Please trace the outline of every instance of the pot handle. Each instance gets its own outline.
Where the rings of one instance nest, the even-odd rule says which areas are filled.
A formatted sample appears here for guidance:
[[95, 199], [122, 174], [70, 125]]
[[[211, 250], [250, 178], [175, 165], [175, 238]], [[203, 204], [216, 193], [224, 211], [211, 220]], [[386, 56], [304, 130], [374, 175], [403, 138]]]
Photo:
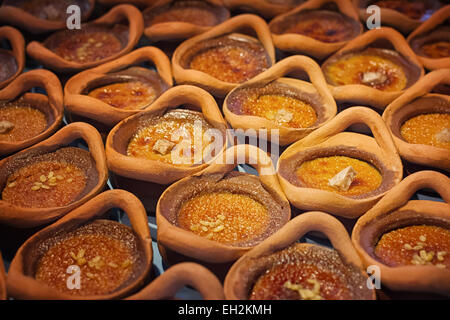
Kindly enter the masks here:
[[[138, 41], [140, 36], [143, 32], [144, 28], [144, 21], [141, 12], [137, 8], [132, 5], [126, 4], [122, 4], [114, 7], [104, 15], [94, 21], [94, 23], [105, 24], [115, 24], [120, 22], [124, 18], [126, 19], [129, 25], [128, 36], [129, 40], [126, 46], [123, 50], [128, 50], [135, 46]], [[135, 41], [136, 42], [131, 42], [135, 35], [139, 35]]]
[[417, 190], [428, 188], [435, 190], [446, 203], [450, 204], [450, 178], [443, 174], [433, 171], [420, 171], [408, 176], [390, 190], [370, 211], [363, 216], [364, 220], [367, 221], [374, 217], [371, 213], [391, 212], [407, 203]]
[[310, 81], [316, 88], [319, 93], [326, 101], [328, 103], [336, 107], [335, 101], [328, 87], [327, 83], [320, 67], [314, 60], [306, 56], [298, 55], [293, 55], [278, 62], [270, 68], [259, 74], [246, 83], [250, 84], [263, 81], [268, 83], [292, 72], [297, 71], [305, 71], [309, 77]]
[[347, 262], [352, 264], [363, 270], [363, 265], [352, 243], [349, 235], [344, 226], [334, 217], [326, 213], [318, 211], [311, 211], [299, 215], [287, 223], [278, 231], [248, 253], [250, 259], [254, 257], [258, 257], [264, 255], [268, 250], [273, 251], [281, 250], [296, 242], [307, 233], [313, 231], [318, 231], [324, 234], [330, 241], [332, 245]]
[[198, 264], [186, 262], [172, 266], [143, 289], [137, 293], [127, 298], [127, 300], [155, 300], [172, 298], [183, 286], [191, 286], [199, 292], [205, 300], [224, 300], [224, 295], [223, 288], [220, 282], [214, 274], [206, 268]]
[[171, 68], [170, 60], [163, 51], [156, 47], [148, 46], [137, 49], [126, 55], [117, 59], [93, 68], [86, 72], [105, 73], [116, 72], [124, 69], [127, 67], [144, 62], [150, 61], [154, 64], [156, 68], [158, 73], [169, 86], [173, 85], [172, 73]]
[[391, 135], [386, 125], [381, 116], [370, 108], [357, 106], [349, 108], [339, 113], [327, 123], [296, 143], [297, 144], [306, 145], [306, 146], [318, 144], [339, 133], [347, 129], [351, 125], [357, 123], [364, 123], [369, 127], [377, 143], [381, 148], [385, 154], [393, 155], [397, 155], [399, 168], [401, 168], [401, 164], [399, 156]]
[[247, 144], [238, 144], [230, 147], [222, 154], [218, 157], [205, 169], [195, 175], [199, 176], [207, 174], [224, 174], [231, 171], [239, 164], [248, 164], [254, 167], [257, 171], [261, 182], [265, 187], [274, 191], [287, 203], [287, 199], [284, 194], [279, 183], [271, 158], [266, 152], [255, 146]]
[[56, 107], [61, 111], [63, 110], [63, 93], [61, 84], [57, 76], [48, 70], [42, 69], [37, 69], [21, 74], [6, 87], [0, 91], [0, 100], [9, 101], [14, 99], [23, 93], [35, 87], [40, 87], [45, 89], [50, 103]]
[[8, 26], [0, 27], [0, 40], [7, 39], [10, 43], [12, 48], [12, 52], [17, 61], [18, 67], [17, 65], [18, 70], [22, 70], [25, 64], [25, 41], [20, 31], [12, 27]]

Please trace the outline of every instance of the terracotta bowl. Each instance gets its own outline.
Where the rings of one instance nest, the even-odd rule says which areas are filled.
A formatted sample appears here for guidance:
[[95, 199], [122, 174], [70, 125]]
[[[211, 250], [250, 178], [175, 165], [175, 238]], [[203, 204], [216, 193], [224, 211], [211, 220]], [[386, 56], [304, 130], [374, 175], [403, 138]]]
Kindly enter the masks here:
[[[95, 4], [95, 0], [78, 0], [74, 1], [70, 0], [63, 0], [53, 1], [55, 4], [50, 4], [43, 7], [38, 1], [14, 0], [5, 0], [0, 7], [0, 20], [6, 24], [11, 24], [34, 34], [50, 32], [66, 28], [67, 24], [66, 20], [68, 16], [66, 10], [69, 5], [78, 5], [81, 10], [81, 20], [86, 21], [94, 10]], [[58, 13], [55, 17], [48, 19], [47, 18], [50, 12], [53, 14]], [[27, 4], [30, 8], [30, 3], [35, 2], [34, 7], [31, 3], [31, 8], [27, 9]]]
[[450, 24], [447, 22], [450, 16], [450, 5], [447, 5], [439, 10], [434, 14], [425, 22], [411, 33], [407, 39], [409, 44], [416, 54], [419, 59], [426, 69], [435, 70], [445, 68], [450, 68], [450, 56], [444, 57], [435, 57], [427, 55], [423, 50], [422, 46], [431, 43], [441, 41], [447, 41], [450, 37]]
[[[81, 26], [81, 30], [63, 30], [53, 34], [43, 42], [33, 41], [27, 45], [27, 53], [33, 58], [48, 68], [57, 72], [66, 73], [75, 72], [94, 67], [122, 56], [132, 50], [138, 42], [143, 31], [143, 20], [141, 12], [136, 8], [130, 5], [118, 5], [99, 18]], [[117, 40], [117, 44], [120, 48], [110, 49], [114, 52], [104, 57], [96, 56], [100, 59], [83, 63], [79, 61], [67, 60], [54, 52], [67, 39], [74, 35], [85, 37], [86, 34], [94, 34], [96, 33], [106, 33], [113, 36]], [[67, 52], [64, 54], [71, 54], [75, 53], [78, 57], [82, 53], [85, 60], [86, 49], [82, 45], [75, 50], [71, 48], [65, 48]], [[128, 22], [128, 26], [119, 23], [124, 19]], [[94, 39], [94, 46], [100, 43]], [[112, 45], [111, 39], [107, 42]], [[89, 41], [86, 45], [90, 46]]]
[[395, 143], [402, 158], [410, 162], [426, 166], [439, 168], [450, 172], [450, 150], [432, 145], [408, 143], [401, 134], [401, 128], [405, 121], [422, 114], [433, 113], [450, 113], [450, 96], [442, 94], [432, 93], [433, 88], [441, 84], [450, 84], [450, 69], [444, 69], [431, 72], [409, 89], [402, 95], [391, 103], [386, 109], [383, 114], [383, 118], [392, 134]]
[[131, 4], [140, 7], [145, 7], [154, 3], [156, 1], [152, 0], [98, 0], [96, 1], [102, 5], [108, 6], [112, 6], [120, 4]]
[[224, 296], [222, 284], [213, 273], [201, 265], [193, 263], [181, 263], [171, 267], [165, 271], [148, 285], [137, 293], [125, 299], [128, 300], [150, 300], [175, 299], [175, 295], [179, 290], [185, 286], [189, 286], [198, 291], [205, 300], [224, 300]]
[[[125, 297], [140, 288], [150, 273], [152, 264], [152, 254], [151, 238], [145, 211], [141, 203], [134, 195], [122, 190], [110, 190], [98, 195], [81, 206], [75, 209], [56, 222], [35, 234], [24, 243], [17, 252], [10, 266], [7, 283], [8, 289], [12, 297], [19, 299], [116, 299]], [[87, 224], [91, 228], [80, 231], [76, 235], [97, 234], [107, 236], [128, 244], [130, 253], [133, 257], [131, 275], [117, 287], [107, 293], [86, 295], [63, 292], [49, 285], [43, 280], [36, 279], [36, 274], [39, 270], [41, 258], [54, 246], [77, 230]], [[120, 208], [129, 216], [131, 228], [114, 221], [103, 219], [108, 209]], [[74, 263], [80, 267], [81, 275], [80, 285], [83, 289], [83, 281], [89, 281], [89, 276], [84, 277], [83, 272], [92, 268], [92, 272], [102, 269], [93, 268], [88, 264], [72, 260], [70, 263], [65, 260], [62, 260], [69, 265]], [[86, 260], [89, 253], [86, 249]]]
[[[326, 123], [336, 115], [336, 104], [329, 90], [320, 68], [315, 61], [308, 57], [304, 56], [291, 56], [280, 61], [270, 68], [246, 83], [237, 87], [230, 92], [224, 100], [223, 111], [227, 120], [234, 129], [252, 129], [256, 130], [264, 128], [268, 130], [268, 139], [271, 139], [269, 130], [275, 129], [279, 129], [279, 144], [282, 146], [292, 143], [304, 137], [311, 132]], [[277, 94], [281, 96], [290, 97], [306, 102], [313, 108], [317, 118], [315, 122], [310, 127], [300, 128], [290, 127], [264, 117], [246, 114], [242, 110], [246, 97], [255, 93], [257, 96]], [[311, 82], [302, 81], [297, 79], [282, 77], [296, 71], [305, 71]]]
[[0, 300], [5, 300], [7, 299], [6, 282], [6, 275], [4, 265], [1, 254], [0, 252]]
[[25, 41], [21, 33], [17, 30], [9, 26], [0, 27], [0, 41], [7, 40], [10, 44], [12, 50], [0, 49], [0, 61], [2, 65], [2, 72], [0, 75], [0, 89], [4, 87], [19, 75], [22, 71], [25, 65]]
[[[158, 247], [164, 261], [170, 265], [184, 260], [197, 262], [207, 267], [222, 279], [233, 262], [257, 244], [281, 228], [291, 217], [290, 206], [281, 189], [276, 177], [270, 157], [260, 149], [251, 145], [239, 145], [231, 147], [211, 165], [203, 171], [182, 179], [166, 189], [159, 199], [156, 210]], [[201, 194], [220, 192], [230, 193], [247, 197], [264, 205], [269, 215], [261, 228], [256, 234], [250, 234], [251, 231], [246, 231], [249, 237], [226, 242], [222, 242], [211, 237], [207, 238], [205, 234], [196, 233], [183, 227], [178, 224], [179, 214], [183, 204]], [[259, 176], [231, 171], [240, 163], [250, 163], [258, 172]], [[193, 220], [189, 222], [192, 228], [195, 224]], [[211, 232], [221, 232], [216, 228]], [[226, 215], [222, 221], [226, 221]], [[208, 231], [201, 227], [204, 232]]]
[[[358, 14], [350, 0], [313, 0], [306, 2], [292, 10], [273, 19], [269, 25], [272, 35], [275, 47], [281, 50], [298, 54], [305, 54], [320, 60], [324, 59], [340, 49], [350, 40], [363, 33], [363, 27], [359, 20]], [[292, 30], [299, 21], [308, 21], [310, 18], [313, 22], [309, 25], [305, 26], [302, 33], [296, 32]], [[330, 31], [337, 31], [337, 39], [332, 39], [333, 36], [329, 36]]]
[[[390, 266], [384, 263], [375, 253], [375, 248], [381, 236], [393, 230], [410, 226], [424, 225], [429, 226], [434, 226], [450, 229], [450, 179], [444, 175], [431, 171], [422, 171], [409, 176], [396, 186], [370, 210], [358, 220], [353, 231], [352, 238], [353, 243], [365, 266], [372, 265], [377, 266], [380, 270], [382, 284], [395, 291], [420, 292], [436, 293], [450, 296], [450, 269], [446, 268], [438, 268], [433, 265], [406, 265]], [[431, 188], [437, 191], [443, 199], [444, 203], [425, 200], [410, 200], [411, 196], [418, 190], [424, 188]]]
[[280, 14], [284, 13], [305, 2], [305, 0], [263, 0], [259, 1], [247, 0], [222, 0], [225, 6], [231, 10], [237, 10], [251, 12], [255, 12], [260, 14], [266, 18], [271, 18]]
[[[0, 155], [9, 154], [30, 146], [47, 138], [57, 130], [61, 123], [64, 111], [63, 102], [63, 94], [61, 85], [59, 79], [52, 73], [43, 69], [36, 69], [23, 74], [18, 77], [5, 88], [0, 91], [0, 105], [23, 105], [30, 106], [40, 111], [45, 115], [47, 122], [45, 129], [37, 135], [27, 139], [18, 141], [14, 140], [10, 141], [4, 140], [0, 142]], [[26, 92], [33, 87], [40, 87], [45, 89], [48, 95]]]
[[[65, 86], [65, 107], [71, 113], [94, 123], [93, 124], [99, 123], [103, 126], [97, 129], [111, 128], [120, 121], [139, 112], [153, 103], [156, 98], [173, 85], [170, 61], [162, 51], [155, 47], [143, 47], [115, 60], [77, 74], [68, 80]], [[139, 81], [151, 87], [154, 92], [154, 99], [148, 104], [139, 109], [132, 109], [115, 107], [104, 101], [88, 95], [92, 91], [107, 85], [112, 84], [131, 81]], [[156, 71], [138, 66], [142, 63], [150, 63], [155, 65]], [[109, 131], [101, 130], [103, 134], [107, 135]]]
[[[350, 41], [341, 49], [325, 61], [322, 65], [322, 69], [329, 84], [332, 93], [337, 102], [343, 101], [352, 102], [355, 104], [371, 105], [378, 108], [383, 109], [391, 102], [400, 95], [424, 75], [424, 71], [420, 62], [401, 34], [390, 28], [385, 27], [383, 28], [370, 30]], [[346, 55], [356, 54], [361, 53], [374, 54], [392, 61], [402, 69], [406, 77], [405, 88], [399, 91], [384, 91], [368, 85], [360, 84], [337, 85], [331, 81], [327, 73], [327, 69], [332, 63], [337, 61], [342, 57]], [[388, 79], [380, 84], [385, 84]]]
[[[222, 5], [221, 1], [215, 0], [208, 0], [204, 1], [194, 0], [184, 1], [164, 0], [155, 3], [146, 8], [143, 12], [144, 22], [145, 27], [144, 34], [152, 41], [180, 41], [202, 33], [223, 22], [229, 18], [230, 14], [228, 10]], [[166, 13], [167, 17], [163, 17]]]
[[106, 147], [107, 159], [109, 168], [114, 174], [113, 179], [118, 187], [127, 189], [138, 195], [142, 200], [147, 210], [154, 212], [157, 200], [168, 184], [187, 176], [205, 169], [213, 159], [191, 164], [175, 164], [168, 162], [128, 156], [127, 151], [130, 140], [140, 128], [144, 127], [147, 121], [163, 115], [172, 110], [185, 106], [194, 111], [201, 112], [208, 124], [220, 131], [223, 144], [214, 156], [217, 156], [225, 150], [228, 140], [226, 134], [227, 126], [213, 97], [205, 91], [197, 87], [183, 85], [174, 87], [164, 93], [149, 107], [140, 113], [125, 119], [113, 128], [107, 138]]
[[[177, 83], [182, 84], [191, 84], [199, 86], [217, 97], [223, 97], [240, 83], [233, 83], [220, 80], [204, 72], [198, 70], [190, 69], [190, 61], [196, 54], [205, 50], [205, 48], [212, 48], [222, 43], [231, 42], [235, 43], [234, 46], [238, 43], [243, 46], [253, 46], [257, 45], [259, 49], [264, 50], [266, 53], [258, 52], [266, 56], [266, 61], [269, 68], [275, 61], [275, 53], [269, 28], [263, 19], [255, 15], [243, 14], [234, 17], [214, 27], [208, 31], [185, 41], [175, 50], [172, 59], [173, 74]], [[258, 39], [239, 33], [232, 33], [244, 29], [250, 29], [256, 33]], [[226, 38], [220, 39], [218, 44], [213, 40], [222, 36]], [[262, 70], [265, 67], [261, 66]], [[259, 47], [261, 43], [262, 48]]]
[[[280, 183], [286, 195], [292, 205], [302, 210], [322, 210], [346, 218], [357, 218], [368, 210], [389, 190], [401, 181], [403, 172], [402, 164], [391, 136], [382, 119], [375, 111], [364, 107], [355, 107], [344, 110], [328, 123], [290, 146], [280, 157], [277, 168]], [[306, 161], [316, 159], [317, 157], [345, 156], [367, 162], [377, 169], [381, 176], [381, 180], [378, 187], [363, 194], [354, 194], [348, 196], [326, 189], [312, 188], [297, 177], [297, 168]], [[353, 123], [365, 123], [371, 130], [375, 138], [361, 134], [343, 131]]]
[[[403, 12], [386, 7], [381, 7], [380, 10], [381, 24], [384, 26], [391, 26], [406, 35], [418, 27], [429, 18], [430, 12], [433, 12], [439, 9], [440, 5], [439, 0], [428, 0], [422, 1], [414, 1], [416, 2], [422, 2], [427, 9], [421, 17], [410, 16], [404, 13], [407, 8], [406, 1], [402, 6]], [[359, 10], [359, 14], [362, 21], [366, 21], [374, 12], [367, 12], [366, 8], [372, 4], [376, 4], [377, 1], [361, 0], [353, 0], [355, 7]]]
[[[294, 246], [299, 260], [306, 264], [311, 264], [315, 266], [320, 266], [331, 273], [338, 272], [347, 288], [350, 288], [351, 296], [346, 299], [359, 300], [375, 300], [375, 291], [367, 288], [367, 274], [359, 257], [352, 244], [349, 236], [344, 227], [338, 220], [323, 212], [307, 212], [291, 220], [277, 232], [241, 257], [232, 267], [226, 277], [224, 287], [226, 299], [245, 300], [250, 299], [256, 281], [269, 270], [278, 265], [282, 265], [281, 259], [295, 259], [285, 251]], [[318, 231], [326, 235], [335, 249], [326, 248], [316, 244], [302, 243], [298, 242], [301, 237], [311, 231]], [[291, 299], [298, 299], [300, 295], [296, 294]], [[281, 295], [285, 289], [280, 291]], [[272, 285], [276, 287], [277, 283]]]
[[[84, 171], [87, 179], [84, 189], [78, 195], [73, 201], [66, 205], [57, 207], [42, 208], [24, 207], [12, 204], [4, 200], [0, 200], [0, 223], [19, 228], [28, 228], [43, 225], [53, 221], [61, 217], [70, 211], [84, 203], [103, 190], [108, 177], [108, 173], [105, 154], [103, 145], [100, 135], [92, 126], [82, 123], [73, 123], [63, 128], [47, 139], [35, 145], [8, 157], [0, 161], [0, 185], [3, 189], [11, 187], [6, 185], [7, 180], [10, 175], [27, 166], [43, 161], [61, 161], [74, 165]], [[78, 139], [85, 140], [89, 148], [89, 152], [79, 148], [71, 147], [65, 148]]]

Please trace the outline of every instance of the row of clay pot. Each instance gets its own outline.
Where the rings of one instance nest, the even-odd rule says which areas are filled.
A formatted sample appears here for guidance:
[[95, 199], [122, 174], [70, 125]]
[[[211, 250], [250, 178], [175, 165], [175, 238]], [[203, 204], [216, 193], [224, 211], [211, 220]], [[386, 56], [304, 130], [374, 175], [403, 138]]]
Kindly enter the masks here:
[[[416, 266], [390, 267], [380, 262], [373, 254], [375, 241], [385, 232], [391, 229], [394, 223], [396, 227], [409, 226], [412, 221], [417, 224], [426, 223], [437, 223], [448, 228], [450, 209], [450, 178], [438, 173], [429, 171], [424, 171], [409, 176], [389, 192], [372, 208], [358, 220], [353, 231], [351, 240], [344, 226], [337, 220], [331, 216], [322, 212], [307, 212], [289, 221], [270, 237], [254, 247], [235, 249], [221, 245], [200, 237], [184, 234], [180, 230], [176, 232], [158, 215], [158, 240], [159, 248], [163, 252], [167, 247], [177, 248], [176, 254], [185, 254], [196, 250], [201, 264], [216, 267], [228, 259], [229, 265], [224, 271], [226, 275], [223, 292], [221, 283], [210, 271], [194, 263], [185, 263], [177, 264], [143, 287], [151, 271], [152, 257], [151, 239], [145, 211], [141, 203], [133, 194], [120, 190], [106, 191], [70, 212], [66, 216], [32, 236], [21, 246], [11, 264], [7, 279], [8, 295], [15, 298], [26, 299], [66, 299], [75, 298], [57, 292], [34, 279], [33, 269], [28, 266], [35, 265], [37, 256], [29, 254], [39, 242], [51, 236], [56, 232], [64, 232], [94, 219], [100, 219], [109, 208], [120, 208], [128, 215], [133, 229], [141, 243], [145, 258], [145, 265], [132, 283], [116, 292], [107, 295], [82, 297], [84, 299], [115, 299], [119, 298], [138, 299], [163, 299], [173, 297], [180, 288], [186, 285], [190, 285], [199, 291], [205, 299], [248, 299], [248, 294], [255, 277], [254, 271], [259, 259], [280, 251], [297, 242], [305, 234], [312, 231], [318, 231], [325, 235], [342, 258], [346, 265], [356, 268], [367, 278], [366, 269], [370, 266], [377, 266], [381, 273], [381, 283], [392, 291], [428, 293], [450, 295], [449, 269], [437, 269], [432, 266]], [[417, 200], [409, 201], [410, 197], [418, 190], [423, 188], [433, 188], [443, 197], [444, 203]], [[0, 264], [0, 297], [6, 298], [3, 264]], [[367, 289], [367, 293], [359, 297], [363, 299], [375, 299], [375, 289]], [[308, 243], [302, 246], [316, 246]], [[210, 269], [217, 273], [218, 269]]]

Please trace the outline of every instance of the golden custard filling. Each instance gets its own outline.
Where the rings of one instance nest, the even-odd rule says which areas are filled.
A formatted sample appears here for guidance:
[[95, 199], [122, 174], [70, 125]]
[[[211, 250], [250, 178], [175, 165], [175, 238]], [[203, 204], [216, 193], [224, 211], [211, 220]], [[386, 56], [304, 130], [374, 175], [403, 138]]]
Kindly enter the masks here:
[[204, 157], [208, 155], [214, 139], [207, 131], [213, 127], [204, 119], [202, 114], [198, 112], [177, 109], [168, 112], [161, 117], [154, 119], [150, 119], [147, 124], [143, 125], [131, 138], [127, 148], [127, 155], [134, 157], [174, 164], [186, 164], [201, 163]]
[[450, 230], [441, 227], [429, 225], [415, 225], [397, 229], [383, 234], [376, 245], [375, 250], [375, 254], [381, 261], [389, 266], [393, 267], [409, 265], [433, 265], [439, 268], [445, 268], [450, 269]]
[[30, 106], [18, 105], [12, 103], [8, 103], [0, 107], [0, 141], [11, 142], [18, 141], [22, 141], [33, 138], [43, 132], [47, 127], [47, 120], [45, 114], [39, 110]]
[[2, 200], [16, 206], [34, 208], [47, 208], [64, 206], [74, 201], [84, 189], [87, 182], [87, 178], [83, 170], [76, 166], [66, 163], [51, 161], [42, 161], [21, 168], [9, 176], [7, 179], [5, 187], [2, 192]]
[[245, 42], [224, 37], [223, 44], [220, 39], [213, 39], [213, 41], [217, 41], [217, 45], [201, 50], [193, 56], [189, 63], [189, 68], [203, 72], [219, 80], [230, 83], [242, 83], [252, 78], [269, 67], [269, 62], [264, 48], [258, 43]]
[[422, 114], [414, 117], [406, 121], [401, 127], [400, 134], [408, 143], [417, 144], [423, 144], [446, 149], [450, 149], [450, 114], [444, 113], [431, 113], [427, 114]]
[[[382, 184], [382, 176], [379, 170], [375, 167], [367, 162], [357, 159], [345, 156], [331, 156], [329, 157], [321, 157], [310, 160], [304, 162], [297, 168], [296, 173], [297, 177], [306, 187], [324, 190], [334, 192], [344, 196], [357, 196], [365, 194], [375, 190]], [[347, 171], [350, 166], [353, 174], [351, 179], [346, 188], [341, 188], [339, 184], [333, 184], [333, 182], [340, 173]]]
[[339, 300], [352, 299], [352, 294], [344, 279], [332, 271], [332, 270], [314, 263], [309, 263], [303, 259], [298, 259], [295, 254], [296, 247], [302, 244], [296, 244], [278, 253], [280, 261], [276, 263], [258, 277], [253, 286], [250, 293], [250, 300]]
[[269, 214], [265, 206], [248, 195], [228, 192], [215, 192], [198, 195], [184, 202], [179, 211], [177, 217], [177, 225], [183, 229], [188, 230], [202, 237], [225, 244], [235, 244], [249, 240], [265, 232], [269, 221]]
[[436, 42], [428, 43], [423, 45], [421, 48], [422, 53], [426, 56], [430, 58], [437, 59], [443, 58], [450, 57], [450, 41], [438, 41]]
[[[106, 294], [112, 292], [125, 282], [131, 276], [134, 258], [131, 251], [119, 240], [100, 234], [89, 234], [85, 235], [76, 235], [63, 240], [50, 248], [40, 259], [37, 264], [35, 278], [60, 292], [65, 294], [85, 296]], [[67, 281], [70, 275], [67, 271], [70, 266], [76, 266], [80, 268], [80, 284], [79, 288], [69, 288]]]
[[279, 125], [294, 128], [304, 128], [311, 127], [317, 120], [317, 115], [314, 108], [308, 103], [292, 97], [274, 94], [260, 95], [255, 93], [247, 96], [242, 105], [242, 112], [247, 115], [262, 117], [275, 122]]
[[327, 79], [330, 84], [340, 86], [358, 84], [364, 85], [387, 92], [401, 91], [407, 86], [407, 77], [402, 67], [390, 59], [374, 54], [357, 54], [359, 55], [348, 54], [329, 64], [324, 71], [326, 75]]
[[66, 36], [64, 40], [60, 42], [53, 52], [68, 61], [80, 63], [88, 63], [101, 60], [111, 56], [119, 52], [122, 48], [122, 43], [115, 35], [104, 32], [93, 32], [89, 33], [75, 33]]
[[98, 99], [113, 107], [126, 110], [135, 110], [144, 108], [155, 100], [157, 96], [156, 90], [150, 85], [141, 81], [131, 81], [125, 82], [115, 83], [97, 88], [89, 92], [88, 96]]

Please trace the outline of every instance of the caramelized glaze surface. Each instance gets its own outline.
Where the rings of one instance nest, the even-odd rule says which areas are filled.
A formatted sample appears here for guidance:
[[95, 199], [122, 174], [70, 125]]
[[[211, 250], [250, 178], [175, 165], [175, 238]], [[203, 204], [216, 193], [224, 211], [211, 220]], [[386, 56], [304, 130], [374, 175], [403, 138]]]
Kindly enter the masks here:
[[267, 228], [269, 217], [268, 211], [264, 205], [247, 195], [228, 192], [216, 192], [198, 195], [184, 202], [177, 216], [177, 224], [182, 228], [193, 232], [208, 239], [226, 244], [232, 244], [245, 241], [261, 235]]
[[[382, 177], [378, 169], [367, 162], [354, 158], [343, 156], [332, 156], [330, 157], [322, 157], [303, 162], [297, 169], [296, 172], [298, 179], [309, 188], [314, 188], [334, 192], [346, 196], [356, 196], [368, 193], [378, 188], [382, 182]], [[356, 172], [356, 176], [347, 191], [337, 189], [329, 185], [329, 180], [348, 166], [351, 166]]]
[[375, 256], [387, 265], [393, 267], [408, 265], [434, 265], [440, 268], [450, 268], [450, 230], [441, 227], [429, 225], [413, 225], [390, 231], [382, 235], [375, 247]]
[[410, 1], [400, 0], [382, 0], [380, 1], [375, 1], [373, 4], [383, 8], [393, 9], [394, 10], [404, 14], [412, 19], [419, 20], [427, 20], [425, 19], [435, 11], [429, 8], [426, 2], [422, 0], [414, 0]]
[[427, 57], [435, 59], [450, 57], [450, 41], [436, 41], [438, 42], [433, 42], [424, 44], [421, 48], [421, 52], [425, 54]]
[[47, 120], [45, 114], [39, 110], [28, 105], [28, 104], [20, 102], [11, 102], [9, 103], [0, 104], [0, 122], [5, 121], [11, 123], [13, 128], [6, 130], [3, 134], [0, 130], [0, 141], [7, 141], [9, 142], [26, 140], [37, 136], [47, 128]]
[[432, 113], [428, 114], [421, 114], [405, 121], [401, 127], [400, 134], [408, 143], [417, 144], [422, 144], [434, 146], [440, 148], [450, 149], [450, 141], [442, 141], [437, 138], [437, 136], [442, 130], [446, 129], [450, 130], [450, 114], [442, 113]]

